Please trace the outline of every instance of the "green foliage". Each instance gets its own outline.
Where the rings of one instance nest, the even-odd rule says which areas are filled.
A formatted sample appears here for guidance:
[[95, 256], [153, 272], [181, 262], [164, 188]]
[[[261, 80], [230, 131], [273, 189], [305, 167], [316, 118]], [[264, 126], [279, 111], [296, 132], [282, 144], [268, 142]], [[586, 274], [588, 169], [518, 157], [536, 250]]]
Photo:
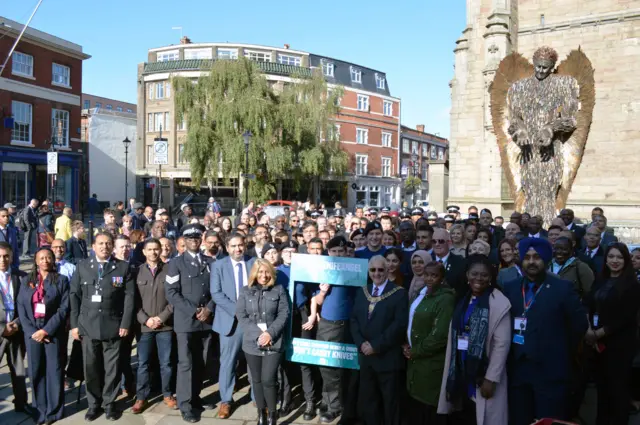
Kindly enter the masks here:
[[[195, 85], [193, 80], [185, 77], [173, 77], [172, 82], [175, 94], [176, 118], [179, 123], [186, 116], [187, 130], [185, 157], [190, 164], [192, 178], [197, 186], [203, 179], [217, 178], [220, 159], [222, 175], [228, 177], [245, 173], [256, 174], [257, 178], [249, 183], [249, 198], [258, 201], [268, 199], [274, 194], [276, 180], [282, 178], [293, 179], [296, 185], [301, 181], [332, 172], [341, 175], [347, 170], [348, 156], [341, 148], [332, 118], [339, 110], [337, 99], [343, 94], [338, 88], [327, 95], [327, 86], [321, 74], [315, 73], [311, 79], [293, 75], [295, 83], [286, 85], [280, 93], [276, 93], [253, 62], [243, 58], [237, 60], [215, 60], [209, 74], [201, 76]], [[249, 167], [245, 171], [245, 148], [242, 134], [247, 130], [253, 134], [249, 148]]]
[[409, 193], [413, 193], [414, 192], [421, 187], [422, 182], [420, 178], [411, 176], [410, 176], [405, 179], [404, 183], [405, 191]]

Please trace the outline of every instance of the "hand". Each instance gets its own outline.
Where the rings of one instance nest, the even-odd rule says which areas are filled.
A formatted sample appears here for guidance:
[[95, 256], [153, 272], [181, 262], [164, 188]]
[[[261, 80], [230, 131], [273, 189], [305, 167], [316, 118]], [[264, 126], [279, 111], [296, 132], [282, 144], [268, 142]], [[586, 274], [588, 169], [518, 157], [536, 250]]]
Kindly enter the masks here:
[[156, 329], [156, 323], [155, 318], [151, 317], [145, 323], [146, 326], [151, 329]]
[[363, 354], [367, 356], [374, 354], [375, 354], [375, 352], [372, 347], [370, 343], [367, 341], [365, 341], [365, 342], [361, 344], [360, 348]]
[[207, 307], [203, 307], [199, 309], [199, 310], [196, 314], [197, 321], [198, 320], [202, 322], [206, 322], [208, 320], [212, 313]]
[[258, 339], [258, 342], [260, 346], [266, 346], [270, 345], [272, 341], [271, 336], [268, 332], [263, 332]]
[[75, 340], [79, 341], [81, 340], [81, 336], [79, 334], [79, 329], [77, 328], [73, 328], [75, 329], [71, 329], [71, 334], [74, 339]]
[[302, 329], [308, 331], [312, 330], [315, 324], [317, 319], [317, 315], [310, 315], [307, 322], [306, 323], [302, 325]]
[[129, 331], [130, 330], [126, 329], [120, 328], [119, 331], [119, 336], [122, 338], [126, 337], [128, 335]]
[[585, 342], [590, 346], [593, 346], [597, 341], [597, 337], [595, 331], [592, 330], [594, 329], [589, 329], [585, 335], [584, 340], [585, 338]]
[[496, 383], [486, 379], [485, 378], [480, 388], [480, 392], [482, 396], [486, 399], [491, 399], [493, 396], [495, 392], [496, 387]]
[[407, 359], [411, 359], [411, 346], [410, 348], [409, 344], [405, 344], [402, 346], [403, 356]]
[[32, 339], [37, 342], [42, 343], [47, 336], [48, 336], [47, 332], [41, 329], [32, 334], [31, 339]]
[[325, 283], [319, 285], [320, 291], [324, 294], [325, 294], [329, 291], [330, 287], [330, 285]]
[[162, 320], [158, 317], [154, 317], [153, 319], [155, 323], [155, 328], [153, 329], [158, 329], [162, 327], [163, 325], [163, 324]]

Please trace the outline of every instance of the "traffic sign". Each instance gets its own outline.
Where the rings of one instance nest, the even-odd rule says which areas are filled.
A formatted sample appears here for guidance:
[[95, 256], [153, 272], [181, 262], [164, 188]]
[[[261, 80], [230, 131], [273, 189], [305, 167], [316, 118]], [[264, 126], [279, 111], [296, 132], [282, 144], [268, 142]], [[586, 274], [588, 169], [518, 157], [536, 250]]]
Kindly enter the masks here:
[[168, 139], [164, 138], [154, 138], [154, 165], [168, 165]]
[[244, 174], [240, 175], [244, 178], [245, 178], [249, 180], [254, 180], [256, 179], [256, 175], [254, 174]]
[[47, 152], [47, 174], [58, 174], [58, 152]]

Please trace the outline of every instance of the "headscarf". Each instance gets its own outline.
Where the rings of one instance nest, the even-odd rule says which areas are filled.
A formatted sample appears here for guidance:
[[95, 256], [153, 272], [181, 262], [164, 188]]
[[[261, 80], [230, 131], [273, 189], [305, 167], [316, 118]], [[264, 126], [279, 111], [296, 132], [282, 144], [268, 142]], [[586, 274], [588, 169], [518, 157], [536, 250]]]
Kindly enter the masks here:
[[518, 242], [518, 246], [519, 254], [521, 262], [522, 262], [526, 254], [530, 248], [533, 248], [539, 255], [546, 265], [552, 260], [553, 256], [553, 252], [551, 244], [545, 239], [541, 238], [537, 238], [527, 237]]
[[[409, 292], [409, 299], [411, 303], [417, 296], [420, 291], [424, 288], [426, 284], [421, 276], [414, 275], [410, 285]], [[426, 265], [434, 260], [427, 250], [416, 250], [412, 255], [410, 261], [412, 262], [413, 258], [417, 256], [421, 258], [426, 266]]]

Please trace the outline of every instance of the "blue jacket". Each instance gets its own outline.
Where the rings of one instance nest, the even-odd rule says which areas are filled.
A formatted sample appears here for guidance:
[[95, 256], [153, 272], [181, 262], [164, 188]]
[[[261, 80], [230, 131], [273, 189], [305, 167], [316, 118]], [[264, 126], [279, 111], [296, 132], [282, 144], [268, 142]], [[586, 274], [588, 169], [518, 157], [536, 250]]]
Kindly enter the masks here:
[[[588, 321], [585, 310], [581, 303], [572, 283], [548, 273], [535, 300], [528, 311], [526, 329], [523, 333], [524, 345], [512, 343], [509, 355], [508, 367], [509, 385], [518, 385], [534, 381], [549, 384], [567, 384], [569, 377], [571, 355], [588, 328]], [[519, 278], [505, 283], [503, 292], [511, 304], [512, 329], [514, 329], [514, 318], [522, 316], [524, 309], [522, 289], [525, 278]], [[530, 375], [531, 368], [520, 367], [526, 361], [534, 366], [535, 374]], [[514, 336], [520, 332], [514, 331]]]
[[[214, 302], [216, 306], [216, 310], [213, 322], [213, 330], [221, 335], [227, 336], [232, 335], [237, 327], [236, 310], [236, 303], [239, 295], [236, 290], [235, 271], [231, 261], [231, 257], [226, 257], [215, 262], [211, 270], [210, 281], [210, 291]], [[248, 280], [255, 259], [245, 256], [244, 261]], [[248, 282], [243, 282], [246, 287]]]
[[19, 259], [21, 251], [18, 248], [18, 242], [17, 227], [8, 225], [6, 229], [6, 239], [4, 232], [0, 231], [0, 242], [7, 242], [12, 247], [13, 253], [13, 260], [11, 265], [14, 269], [19, 270]]

